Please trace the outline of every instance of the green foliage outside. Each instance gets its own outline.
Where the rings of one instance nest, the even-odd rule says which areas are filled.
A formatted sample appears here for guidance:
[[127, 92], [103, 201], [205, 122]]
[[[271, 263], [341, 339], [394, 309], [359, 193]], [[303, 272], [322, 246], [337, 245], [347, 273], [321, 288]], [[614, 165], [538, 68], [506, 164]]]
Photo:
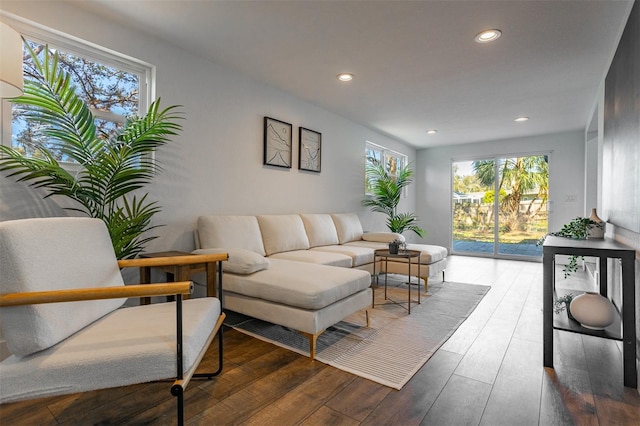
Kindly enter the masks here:
[[[55, 53], [58, 60], [58, 68], [67, 74], [78, 97], [85, 102], [92, 112], [100, 112], [109, 117], [118, 116], [122, 117], [137, 115], [140, 95], [140, 83], [138, 75], [99, 63], [91, 59], [56, 49]], [[14, 148], [26, 156], [42, 158], [40, 147], [47, 147], [58, 161], [71, 162], [74, 161], [56, 148], [42, 130], [47, 125], [35, 120], [28, 119], [28, 111], [23, 108], [21, 104], [14, 103], [12, 107], [12, 132], [15, 136], [13, 143]], [[45, 45], [32, 41], [25, 41], [24, 74], [26, 81], [38, 81], [41, 77], [35, 57], [41, 62], [50, 51]], [[98, 132], [111, 133], [115, 132], [119, 124], [110, 119], [96, 118], [95, 123]]]
[[[493, 204], [495, 199], [495, 191], [486, 191], [482, 199], [482, 203], [485, 204]], [[505, 198], [506, 200], [507, 195], [506, 191], [504, 189], [500, 189], [499, 194], [499, 202], [504, 202]]]
[[[548, 162], [545, 156], [529, 156], [531, 157], [504, 158], [498, 163], [499, 213], [498, 221], [500, 243], [533, 243], [547, 232], [547, 217], [546, 206], [548, 190]], [[494, 242], [494, 210], [496, 169], [494, 160], [479, 160], [472, 163], [473, 175], [460, 175], [454, 168], [453, 191], [458, 194], [483, 194], [475, 199], [459, 199], [453, 203], [453, 239], [458, 241]]]
[[[0, 145], [0, 170], [8, 172], [7, 177], [17, 177], [17, 181], [25, 181], [35, 188], [46, 189], [46, 196], [59, 195], [74, 200], [78, 206], [68, 208], [105, 221], [118, 259], [134, 257], [142, 251], [147, 243], [156, 237], [144, 235], [156, 226], [151, 225], [151, 218], [161, 209], [156, 201], [148, 201], [148, 194], [140, 192], [161, 170], [152, 157], [156, 149], [166, 144], [182, 128], [178, 122], [182, 117], [176, 111], [176, 105], [161, 110], [159, 99], [150, 106], [144, 117], [130, 116], [124, 125], [110, 133], [99, 131], [95, 118], [88, 106], [78, 95], [70, 74], [61, 68], [58, 56], [45, 46], [41, 56], [27, 45], [34, 68], [34, 74], [25, 79], [24, 95], [10, 101], [21, 105], [22, 113], [34, 126], [38, 134], [33, 147], [38, 156], [24, 156], [24, 151]], [[79, 171], [71, 173], [58, 162], [60, 155], [79, 164]]]

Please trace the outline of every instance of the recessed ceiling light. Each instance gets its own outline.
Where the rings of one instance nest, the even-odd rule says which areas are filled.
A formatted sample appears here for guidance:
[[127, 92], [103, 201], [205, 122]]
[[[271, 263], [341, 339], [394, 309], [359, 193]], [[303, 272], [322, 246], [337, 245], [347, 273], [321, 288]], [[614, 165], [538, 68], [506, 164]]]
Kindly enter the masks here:
[[518, 117], [513, 120], [516, 122], [524, 122], [529, 120], [529, 117], [527, 117], [521, 116], [523, 117]]
[[427, 130], [426, 133], [429, 134], [436, 134], [437, 132], [437, 130], [433, 129], [429, 130]]
[[502, 32], [498, 29], [489, 29], [491, 30], [486, 30], [480, 33], [475, 36], [475, 41], [478, 43], [487, 43], [493, 41], [497, 39], [501, 36]]
[[342, 81], [343, 82], [347, 82], [351, 81], [354, 77], [354, 75], [350, 73], [341, 73], [337, 75], [338, 80]]

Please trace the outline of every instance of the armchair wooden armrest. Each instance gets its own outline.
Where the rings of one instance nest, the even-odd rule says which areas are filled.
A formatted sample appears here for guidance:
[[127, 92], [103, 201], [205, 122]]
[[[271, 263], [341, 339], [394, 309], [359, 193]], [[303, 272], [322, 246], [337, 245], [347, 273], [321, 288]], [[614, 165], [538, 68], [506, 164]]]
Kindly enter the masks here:
[[228, 253], [215, 253], [213, 254], [204, 254], [184, 256], [153, 257], [145, 258], [127, 259], [119, 260], [118, 264], [120, 268], [133, 267], [148, 267], [165, 266], [186, 265], [204, 263], [209, 263], [228, 260]]
[[[189, 279], [192, 272], [206, 271], [206, 278], [207, 296], [214, 297], [222, 297], [221, 289], [216, 289], [217, 285], [216, 282], [222, 282], [222, 261], [226, 261], [229, 257], [227, 253], [195, 254], [176, 251], [142, 254], [140, 258], [119, 260], [117, 265], [121, 268], [140, 267], [140, 283], [143, 284], [151, 282], [151, 269], [156, 268], [172, 275], [168, 280], [185, 281]], [[148, 297], [143, 297], [140, 304], [150, 304], [150, 298]]]
[[31, 292], [9, 293], [0, 295], [0, 306], [16, 306], [34, 304], [66, 302], [76, 301], [121, 298], [140, 297], [162, 296], [182, 294], [190, 294], [194, 285], [189, 281], [182, 282], [153, 284], [119, 286], [115, 287], [85, 288]]

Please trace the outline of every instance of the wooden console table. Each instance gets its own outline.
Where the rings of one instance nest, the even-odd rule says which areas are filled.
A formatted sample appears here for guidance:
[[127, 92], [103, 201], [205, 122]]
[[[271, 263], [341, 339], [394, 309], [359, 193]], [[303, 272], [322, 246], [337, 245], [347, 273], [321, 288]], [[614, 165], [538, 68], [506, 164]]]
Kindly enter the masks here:
[[[637, 388], [636, 349], [635, 281], [635, 249], [610, 239], [598, 240], [580, 240], [551, 236], [547, 236], [543, 245], [543, 314], [544, 366], [553, 368], [553, 347], [554, 343], [553, 330], [556, 329], [623, 341], [624, 386]], [[554, 315], [553, 308], [555, 296], [555, 255], [572, 255], [598, 257], [600, 264], [600, 294], [607, 297], [607, 258], [621, 258], [622, 268], [622, 310], [621, 317], [616, 309], [616, 319], [612, 325], [603, 330], [591, 330], [583, 327], [576, 323]]]
[[[140, 283], [151, 283], [151, 269], [156, 268], [167, 274], [167, 281], [188, 281], [191, 274], [198, 272], [206, 272], [207, 297], [218, 297], [218, 292], [215, 285], [222, 282], [222, 261], [227, 260], [228, 256], [225, 252], [218, 255], [195, 255], [187, 252], [175, 251], [165, 251], [167, 252], [144, 253], [140, 255], [140, 258], [166, 258], [162, 265], [140, 266]], [[150, 298], [142, 298], [141, 304], [150, 304]], [[203, 261], [204, 256], [210, 260], [213, 256], [213, 260], [209, 261]], [[219, 297], [222, 301], [221, 291]], [[216, 263], [217, 265], [217, 275], [216, 272]]]

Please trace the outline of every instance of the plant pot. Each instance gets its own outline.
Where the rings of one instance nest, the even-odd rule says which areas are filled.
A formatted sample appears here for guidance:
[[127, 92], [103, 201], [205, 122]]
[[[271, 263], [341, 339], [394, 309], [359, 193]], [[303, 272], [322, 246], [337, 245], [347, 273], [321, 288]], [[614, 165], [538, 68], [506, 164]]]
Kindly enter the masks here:
[[571, 303], [569, 308], [576, 321], [586, 328], [596, 330], [602, 330], [614, 322], [614, 308], [610, 300], [594, 292], [587, 292], [574, 298]]
[[389, 243], [389, 253], [392, 254], [398, 254], [400, 244], [396, 243]]

